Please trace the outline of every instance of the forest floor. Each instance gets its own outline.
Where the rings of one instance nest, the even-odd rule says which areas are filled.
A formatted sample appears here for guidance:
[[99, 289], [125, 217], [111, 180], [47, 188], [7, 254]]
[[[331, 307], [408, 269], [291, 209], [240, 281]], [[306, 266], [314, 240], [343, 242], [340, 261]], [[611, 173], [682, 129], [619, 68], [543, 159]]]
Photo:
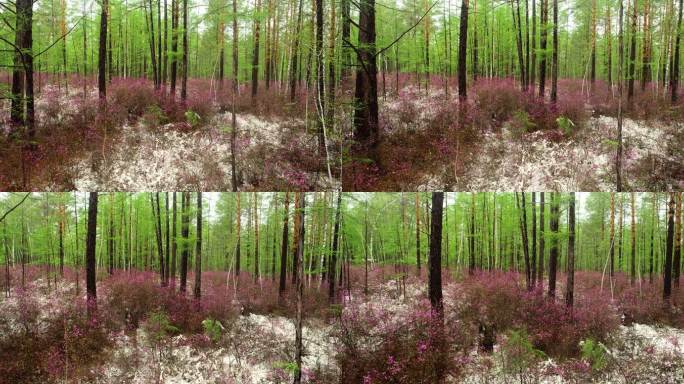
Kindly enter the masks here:
[[[108, 334], [111, 342], [99, 364], [90, 368], [90, 375], [99, 383], [240, 383], [245, 384], [290, 383], [293, 368], [295, 327], [293, 319], [275, 313], [265, 314], [243, 313], [221, 323], [220, 338], [214, 341], [194, 335], [159, 336], [148, 326]], [[626, 383], [682, 383], [684, 375], [684, 330], [653, 324], [633, 324], [620, 326], [600, 348], [604, 349], [607, 367], [597, 373], [582, 360], [561, 361], [554, 358], [542, 357], [519, 367], [510, 363], [510, 356], [502, 352], [507, 336], [501, 335], [492, 353], [484, 353], [475, 348], [461, 359], [466, 363], [458, 376], [450, 379], [447, 383], [499, 383], [522, 382], [556, 383], [595, 382]], [[424, 286], [411, 281], [403, 286], [398, 280], [389, 280], [373, 289], [371, 296], [346, 296], [342, 319], [348, 311], [369, 314], [383, 319], [362, 333], [369, 339], [361, 344], [372, 349], [374, 340], [390, 324], [411, 324], [411, 314], [425, 299]], [[304, 322], [303, 335], [304, 352], [303, 365], [304, 382], [326, 383], [339, 382], [338, 352], [343, 348], [340, 339], [340, 323], [309, 316]], [[29, 284], [27, 291], [37, 306], [37, 320], [30, 332], [41, 332], [42, 325], [73, 297], [74, 283], [59, 282], [48, 290], [43, 278]], [[25, 298], [14, 289], [12, 297], [0, 300], [1, 326], [0, 340], [7, 338], [9, 333], [23, 333], [21, 325], [27, 315], [20, 312], [26, 308]], [[446, 309], [458, 306], [460, 294], [458, 286], [449, 283], [444, 288]], [[98, 300], [106, 302], [109, 298], [99, 292]]]
[[[603, 114], [585, 103], [583, 120], [571, 122], [571, 133], [549, 128], [535, 129], [533, 112], [508, 108], [507, 103], [515, 105], [516, 101], [505, 99], [498, 102], [506, 105], [483, 105], [490, 100], [476, 101], [467, 119], [472, 119], [473, 132], [467, 133], [457, 126], [455, 114], [459, 107], [455, 97], [445, 98], [443, 92], [433, 89], [428, 95], [408, 86], [399, 97], [389, 96], [380, 106], [380, 118], [382, 129], [382, 169], [365, 187], [371, 190], [391, 188], [405, 190], [436, 190], [508, 191], [513, 190], [603, 191], [615, 189], [615, 162], [617, 143], [617, 118]], [[628, 115], [623, 124], [623, 181], [627, 190], [663, 190], [684, 187], [684, 126], [676, 121], [632, 118]], [[502, 121], [495, 121], [491, 115], [506, 116]], [[534, 106], [528, 107], [549, 111], [554, 108]], [[461, 137], [463, 145], [454, 144], [455, 137]], [[512, 94], [511, 99], [525, 96]], [[355, 175], [345, 176], [354, 181]], [[539, 119], [549, 119], [547, 114]]]
[[[148, 190], [232, 190], [231, 143], [231, 115], [225, 104], [227, 95], [209, 97], [209, 86], [198, 81], [190, 90], [187, 106], [154, 91], [149, 83], [139, 80], [116, 80], [110, 88], [108, 109], [105, 116], [98, 113], [97, 94], [91, 90], [85, 99], [78, 88], [70, 88], [68, 94], [54, 85], [45, 85], [36, 100], [37, 136], [33, 150], [28, 151], [21, 141], [11, 137], [6, 107], [0, 114], [0, 156], [7, 160], [0, 167], [0, 186], [5, 190]], [[316, 133], [306, 121], [297, 115], [298, 104], [282, 105], [271, 98], [281, 97], [273, 91], [253, 105], [247, 95], [241, 95], [237, 112], [236, 164], [239, 190], [330, 190], [339, 187], [334, 159], [330, 165], [332, 173], [328, 174], [325, 157], [318, 154]], [[331, 152], [340, 145], [328, 143]], [[329, 157], [333, 160], [337, 155], [330, 152]]]

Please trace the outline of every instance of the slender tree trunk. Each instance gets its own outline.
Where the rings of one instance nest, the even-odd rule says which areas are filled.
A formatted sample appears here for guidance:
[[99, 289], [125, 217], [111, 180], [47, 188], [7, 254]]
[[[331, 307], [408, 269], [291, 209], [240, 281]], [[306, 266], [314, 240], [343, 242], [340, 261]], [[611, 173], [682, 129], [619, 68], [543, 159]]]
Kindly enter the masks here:
[[537, 274], [537, 280], [541, 286], [543, 284], [544, 258], [545, 256], [545, 193], [540, 191], [540, 203], [539, 226], [539, 252]]
[[630, 277], [631, 285], [634, 285], [636, 281], [636, 226], [635, 203], [635, 192], [630, 192], [631, 198], [631, 260]]
[[304, 270], [303, 265], [304, 245], [305, 227], [304, 223], [305, 193], [297, 193], [295, 200], [299, 202], [297, 214], [299, 218], [296, 229], [298, 234], [297, 239], [297, 253], [295, 256], [296, 275], [301, 276], [296, 281], [297, 303], [296, 317], [295, 352], [295, 360], [296, 368], [294, 372], [294, 377], [293, 384], [300, 384], [302, 381], [303, 339], [302, 329], [303, 325], [303, 302]]
[[298, 71], [299, 58], [298, 56], [301, 27], [302, 13], [302, 4], [303, 0], [299, 0], [298, 4], [297, 20], [296, 22], [295, 33], [292, 51], [292, 57], [290, 69], [290, 88], [289, 86], [290, 94], [290, 101], [294, 103], [296, 96], [296, 92], [298, 81], [299, 72]]
[[175, 99], [176, 91], [177, 70], [178, 64], [177, 56], [178, 50], [178, 39], [179, 17], [179, 0], [172, 0], [172, 20], [171, 43], [171, 49], [172, 53], [171, 58], [171, 68], [170, 89], [169, 93]]
[[550, 225], [550, 229], [552, 233], [549, 260], [549, 282], [548, 293], [549, 297], [555, 297], [556, 285], [556, 277], [558, 257], [559, 252], [558, 245], [559, 219], [559, 206], [558, 197], [556, 192], [551, 192]]
[[195, 266], [194, 299], [199, 300], [201, 296], [201, 292], [202, 252], [202, 192], [197, 192], [197, 203], [196, 226], [196, 241], [195, 262]]
[[682, 231], [682, 194], [678, 192], [675, 196], [676, 204], [675, 214], [674, 241], [673, 268], [673, 276], [674, 284], [675, 288], [679, 288], [680, 281], [681, 265], [681, 253]]
[[420, 231], [420, 212], [419, 197], [419, 193], [415, 193], [415, 216], [416, 226], [415, 230], [416, 244], [416, 262], [417, 272], [420, 277], [421, 271], [422, 266], [421, 259]]
[[610, 266], [610, 275], [611, 279], [613, 278], [615, 269], [614, 255], [615, 245], [615, 194], [611, 192], [610, 197], [610, 246], [609, 250]]
[[106, 58], [107, 48], [107, 32], [108, 24], [107, 26], [108, 19], [109, 5], [108, 0], [102, 0], [100, 19], [100, 33], [99, 40], [98, 63], [98, 87], [100, 100], [106, 100], [106, 84], [107, 80], [106, 69], [107, 62]]
[[574, 298], [574, 281], [575, 259], [575, 193], [571, 191], [568, 211], [568, 239], [567, 262], [568, 266], [565, 300], [566, 306], [571, 307], [573, 306]]
[[329, 277], [329, 302], [334, 304], [335, 300], [335, 281], [337, 261], [338, 260], [339, 244], [340, 218], [341, 214], [342, 190], [338, 191], [337, 203], [337, 207], [335, 217], [335, 222], [333, 232], [333, 239], [331, 259], [329, 266], [328, 279]]
[[636, 0], [632, 0], [631, 27], [630, 57], [628, 69], [628, 100], [631, 104], [634, 94], [634, 82], [635, 78], [636, 58], [636, 46], [637, 24], [638, 17], [637, 12], [637, 5]]
[[468, 12], [469, 0], [462, 0], [461, 5], [460, 17], [459, 34], [458, 72], [458, 84], [459, 98], [463, 103], [467, 98], [467, 77], [466, 73], [467, 45], [468, 23]]
[[431, 223], [429, 261], [429, 297], [431, 304], [432, 310], [441, 316], [443, 311], [442, 294], [441, 265], [442, 231], [444, 194], [443, 192], [432, 192]]
[[181, 94], [181, 98], [184, 103], [187, 98], [187, 90], [188, 68], [188, 52], [189, 48], [188, 43], [188, 0], [183, 0], [183, 35], [182, 37], [183, 41], [182, 64], [182, 73]]
[[172, 238], [173, 240], [171, 244], [171, 262], [170, 275], [172, 287], [175, 287], [176, 269], [177, 243], [178, 245], [177, 234], [177, 213], [176, 192], [173, 192], [172, 199]]
[[671, 295], [672, 287], [672, 259], [674, 239], [674, 224], [675, 202], [675, 193], [670, 191], [669, 198], [667, 216], [667, 228], [666, 253], [664, 263], [664, 276], [663, 297], [667, 304]]
[[672, 65], [670, 71], [670, 80], [671, 100], [672, 104], [676, 103], [678, 99], [678, 94], [677, 94], [679, 82], [680, 62], [680, 51], [681, 29], [682, 19], [683, 5], [683, 1], [679, 0], [679, 5], [677, 27], [677, 32], [675, 35], [675, 48]]
[[235, 265], [235, 274], [239, 279], [241, 267], [241, 220], [240, 197], [240, 193], [236, 193], [236, 238]]
[[558, 25], [558, 0], [553, 0], [553, 42], [552, 65], [552, 83], [551, 94], [550, 98], [552, 103], [557, 103], [557, 89], [559, 66], [558, 60], [559, 54], [559, 48]]
[[256, 13], [255, 21], [254, 34], [254, 46], [252, 58], [252, 78], [251, 76], [252, 84], [251, 95], [253, 100], [257, 96], [258, 90], [259, 68], [260, 39], [260, 22], [261, 18], [260, 14], [261, 10], [261, 0], [257, 0], [255, 9]]
[[285, 192], [285, 198], [283, 224], [281, 250], [280, 269], [279, 292], [280, 297], [283, 297], [286, 289], [286, 279], [287, 263], [287, 259], [289, 240], [289, 207], [290, 203], [289, 198], [289, 192]]
[[180, 281], [179, 292], [186, 293], [187, 272], [189, 252], [189, 247], [188, 243], [189, 239], [189, 220], [190, 192], [182, 192], [181, 232], [182, 242], [180, 273]]
[[541, 0], [541, 20], [540, 43], [540, 49], [542, 53], [539, 68], [539, 97], [544, 99], [545, 95], [546, 74], [547, 62], [547, 50], [548, 8], [548, 0]]

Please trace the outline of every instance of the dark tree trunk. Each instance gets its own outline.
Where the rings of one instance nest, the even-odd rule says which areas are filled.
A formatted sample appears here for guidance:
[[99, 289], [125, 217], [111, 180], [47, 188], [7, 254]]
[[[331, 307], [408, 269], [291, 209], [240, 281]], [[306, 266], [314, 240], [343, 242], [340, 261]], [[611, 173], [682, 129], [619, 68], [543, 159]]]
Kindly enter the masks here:
[[682, 214], [682, 194], [678, 192], [675, 197], [676, 198], [675, 219], [675, 225], [674, 229], [675, 233], [674, 238], [673, 270], [674, 287], [678, 288], [680, 281], [681, 265], [681, 254], [682, 228], [681, 224]]
[[[516, 192], [516, 202], [518, 206], [519, 214], [519, 225], [521, 236], [525, 266], [526, 284], [527, 289], [530, 290], [532, 289], [532, 273], [529, 252], [527, 229], [526, 206], [526, 199], [523, 191], [521, 198], [518, 197]], [[520, 200], [523, 202], [520, 205]]]
[[167, 286], [169, 281], [170, 265], [170, 233], [169, 210], [169, 193], [165, 191], [165, 250], [164, 277], [164, 286]]
[[299, 52], [299, 37], [301, 29], [302, 9], [302, 4], [303, 0], [299, 0], [296, 25], [296, 30], [294, 38], [292, 54], [292, 60], [291, 62], [289, 79], [290, 81], [290, 101], [293, 102], [295, 101], [297, 85], [298, 83], [298, 68], [299, 60], [298, 56]]
[[531, 203], [532, 207], [532, 216], [531, 220], [532, 224], [531, 235], [532, 233], [531, 248], [530, 260], [531, 268], [531, 285], [533, 288], [536, 284], [536, 278], [537, 256], [537, 247], [536, 218], [536, 193], [532, 191], [532, 199]]
[[419, 197], [419, 193], [415, 193], [415, 203], [416, 229], [415, 227], [416, 233], [416, 258], [417, 272], [420, 277], [421, 271], [422, 266], [421, 259], [421, 255], [420, 232], [420, 212]]
[[295, 359], [296, 368], [294, 374], [294, 384], [300, 384], [302, 376], [303, 340], [302, 328], [303, 306], [303, 289], [304, 283], [303, 278], [304, 274], [303, 263], [305, 227], [304, 223], [305, 193], [298, 193], [295, 200], [299, 202], [297, 214], [300, 216], [296, 230], [298, 234], [297, 239], [297, 252], [295, 256], [295, 263], [297, 274], [300, 278], [296, 279], [297, 304], [296, 319], [296, 329], [295, 342], [296, 344]]
[[539, 69], [539, 97], [544, 98], [545, 96], [546, 73], [547, 63], [547, 49], [548, 5], [548, 0], [541, 0], [541, 19], [540, 42], [540, 49], [543, 53], [540, 60]]
[[196, 226], [196, 243], [195, 262], [195, 266], [194, 299], [199, 300], [201, 296], [201, 276], [202, 268], [201, 270], [202, 254], [202, 192], [197, 192], [197, 203]]
[[163, 287], [165, 284], [165, 274], [164, 255], [162, 234], [161, 225], [160, 205], [159, 198], [159, 191], [153, 196], [151, 193], [150, 196], [155, 223], [155, 229], [157, 250], [159, 259], [160, 280]]
[[351, 31], [350, 6], [351, 0], [341, 0], [342, 22], [342, 29], [341, 33], [342, 37], [342, 61], [341, 80], [345, 80], [348, 79], [351, 73], [350, 69], [351, 63], [351, 55], [350, 53], [351, 49], [349, 39], [350, 39]]
[[552, 65], [552, 85], [550, 98], [552, 103], [557, 103], [557, 89], [559, 66], [558, 60], [559, 54], [559, 48], [558, 25], [558, 0], [553, 0], [553, 42]]
[[97, 223], [98, 197], [98, 192], [90, 192], [89, 195], [88, 218], [86, 241], [86, 276], [87, 298], [87, 307], [89, 315], [93, 315], [97, 309], [96, 278], [96, 259], [95, 255], [96, 251]]
[[677, 91], [678, 91], [680, 64], [680, 49], [681, 29], [682, 19], [683, 1], [679, 0], [679, 6], [677, 28], [677, 32], [675, 35], [675, 50], [674, 54], [673, 63], [670, 72], [670, 77], [671, 99], [672, 104], [676, 103], [678, 99]]
[[182, 75], [181, 94], [181, 98], [184, 102], [187, 98], [187, 90], [188, 68], [188, 6], [188, 0], [183, 0], [183, 37], [182, 35], [183, 42], [182, 65]]
[[442, 229], [444, 192], [432, 192], [431, 222], [430, 240], [429, 267], [429, 297], [432, 309], [437, 313], [441, 315], [443, 310], [442, 295], [441, 262]]
[[177, 211], [176, 192], [173, 192], [172, 201], [172, 235], [171, 252], [170, 273], [171, 283], [175, 288], [176, 268], [177, 244]]
[[235, 275], [239, 278], [241, 270], [241, 218], [240, 195], [238, 192], [236, 195], [237, 202], [236, 200], [236, 238], [237, 238], [236, 242], [235, 265]]
[[337, 260], [338, 260], [339, 242], [340, 218], [341, 214], [342, 190], [338, 191], [337, 206], [335, 217], [334, 229], [333, 230], [333, 238], [332, 251], [328, 274], [329, 282], [329, 299], [330, 303], [335, 303], [335, 284]]
[[638, 18], [636, 6], [636, 0], [632, 0], [631, 29], [630, 52], [630, 59], [628, 69], [628, 101], [631, 102], [634, 95], [634, 82], [636, 63], [636, 45], [637, 23]]
[[543, 285], [544, 257], [545, 257], [545, 238], [544, 234], [545, 228], [545, 193], [540, 191], [540, 203], [539, 226], [539, 251], [537, 273], [537, 280], [540, 285]]
[[315, 46], [317, 73], [317, 108], [321, 117], [318, 120], [318, 142], [320, 154], [323, 154], [325, 149], [324, 127], [326, 114], [325, 103], [326, 99], [325, 92], [325, 81], [323, 47], [323, 35], [324, 17], [323, 12], [324, 4], [324, 0], [315, 0], [316, 6], [316, 35]]
[[471, 210], [470, 221], [469, 244], [469, 267], [468, 271], [471, 276], [474, 272], [476, 267], [475, 250], [475, 196], [474, 192], [471, 192]]
[[567, 269], [567, 278], [565, 298], [566, 306], [571, 307], [573, 306], [574, 298], [574, 280], [575, 258], [575, 193], [571, 191], [568, 211], [568, 232]]
[[375, 152], [379, 143], [378, 110], [377, 85], [376, 31], [375, 8], [375, 0], [360, 0], [359, 9], [360, 14], [359, 19], [359, 45], [357, 52], [359, 64], [356, 75], [356, 83], [354, 101], [354, 140], [361, 146], [361, 151], [368, 151], [369, 158], [377, 160]]
[[674, 230], [675, 196], [675, 192], [669, 192], [669, 198], [667, 216], [667, 228], [666, 251], [664, 263], [664, 276], [663, 297], [666, 302], [668, 301], [671, 295], [672, 283], [672, 260], [674, 237]]
[[466, 76], [467, 48], [468, 20], [468, 14], [469, 0], [462, 0], [461, 7], [459, 37], [458, 71], [458, 85], [459, 99], [464, 102], [467, 98], [467, 80]]
[[178, 65], [177, 55], [178, 47], [178, 37], [179, 15], [179, 0], [172, 0], [172, 20], [171, 43], [171, 52], [172, 50], [171, 61], [170, 95], [175, 98], [176, 92], [177, 69]]
[[255, 19], [254, 40], [254, 45], [252, 59], [252, 84], [251, 95], [253, 99], [257, 96], [258, 90], [259, 65], [260, 37], [260, 14], [261, 0], [257, 0], [256, 5], [256, 11], [257, 15]]
[[238, 39], [237, 6], [237, 0], [233, 0], [232, 4], [233, 16], [232, 22], [233, 24], [233, 43], [232, 52], [233, 72], [231, 120], [231, 173], [231, 184], [233, 192], [237, 192], [238, 188], [238, 174], [236, 162], [236, 144], [238, 131], [236, 119], [236, 97], [239, 90], [238, 79], [239, 52], [238, 47]]
[[282, 239], [281, 248], [280, 270], [279, 283], [279, 294], [282, 298], [286, 289], [287, 256], [288, 251], [289, 239], [289, 207], [290, 203], [289, 198], [289, 192], [285, 192], [285, 197], [283, 223]]
[[107, 60], [106, 61], [107, 47], [108, 9], [109, 7], [108, 0], [102, 0], [100, 20], [99, 51], [98, 49], [98, 87], [100, 100], [106, 100], [106, 88], [107, 76], [106, 72]]
[[550, 225], [550, 229], [552, 233], [549, 260], [549, 277], [548, 275], [549, 282], [548, 293], [549, 297], [555, 297], [556, 285], [556, 276], [558, 256], [559, 251], [558, 248], [559, 215], [558, 197], [556, 192], [551, 192]]
[[179, 291], [184, 293], [186, 292], [187, 274], [189, 251], [188, 241], [189, 235], [189, 216], [190, 194], [189, 192], [182, 192], [182, 202], [181, 225], [182, 248], [181, 252], [180, 281]]

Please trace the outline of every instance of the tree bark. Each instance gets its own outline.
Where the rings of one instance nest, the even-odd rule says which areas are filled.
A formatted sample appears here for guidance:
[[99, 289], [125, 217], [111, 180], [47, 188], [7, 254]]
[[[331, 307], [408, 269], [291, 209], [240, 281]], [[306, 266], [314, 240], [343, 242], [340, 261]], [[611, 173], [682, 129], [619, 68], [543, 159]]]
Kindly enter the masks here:
[[468, 12], [469, 0], [462, 0], [461, 5], [460, 17], [459, 34], [458, 72], [458, 86], [459, 98], [463, 103], [467, 98], [467, 83], [466, 70], [467, 46], [468, 24]]
[[297, 193], [295, 200], [299, 202], [298, 207], [297, 214], [299, 218], [296, 229], [298, 234], [297, 239], [297, 252], [295, 256], [296, 275], [301, 276], [296, 281], [297, 303], [296, 317], [295, 352], [295, 360], [296, 368], [294, 372], [294, 384], [301, 384], [302, 375], [303, 341], [302, 326], [303, 328], [303, 276], [304, 274], [303, 263], [305, 227], [304, 223], [305, 193]]
[[331, 258], [329, 266], [328, 278], [329, 278], [329, 303], [335, 303], [335, 281], [337, 261], [338, 260], [339, 244], [340, 218], [341, 214], [342, 190], [338, 191], [337, 203], [337, 207], [335, 217], [335, 222], [333, 232], [333, 238]]
[[202, 252], [202, 192], [197, 192], [197, 204], [196, 225], [197, 231], [196, 238], [195, 266], [194, 299], [199, 300], [201, 296], [201, 292]]
[[100, 19], [100, 32], [99, 39], [98, 62], [98, 87], [100, 100], [106, 100], [106, 76], [107, 55], [106, 57], [107, 49], [107, 32], [108, 24], [107, 26], [108, 19], [109, 5], [108, 0], [102, 0]]
[[189, 216], [190, 194], [189, 192], [182, 192], [182, 202], [181, 225], [182, 248], [181, 252], [180, 281], [179, 292], [186, 293], [187, 272], [189, 251], [188, 241], [189, 235]]
[[556, 192], [551, 192], [550, 225], [550, 229], [552, 233], [549, 257], [549, 278], [548, 296], [554, 299], [556, 288], [556, 276], [558, 256], [559, 251], [558, 248], [559, 214], [558, 197]]
[[287, 257], [289, 241], [289, 207], [290, 203], [289, 198], [289, 192], [285, 192], [285, 197], [283, 223], [282, 239], [281, 248], [280, 270], [279, 289], [279, 294], [282, 298], [286, 289], [286, 285]]
[[575, 259], [575, 193], [571, 191], [568, 211], [568, 242], [567, 259], [568, 267], [565, 300], [566, 306], [572, 307], [574, 302], [574, 281]]
[[89, 316], [93, 316], [97, 309], [96, 276], [96, 260], [95, 256], [96, 250], [97, 224], [98, 196], [98, 192], [90, 192], [89, 195], [88, 218], [86, 241], [86, 277], [87, 299], [87, 307]]

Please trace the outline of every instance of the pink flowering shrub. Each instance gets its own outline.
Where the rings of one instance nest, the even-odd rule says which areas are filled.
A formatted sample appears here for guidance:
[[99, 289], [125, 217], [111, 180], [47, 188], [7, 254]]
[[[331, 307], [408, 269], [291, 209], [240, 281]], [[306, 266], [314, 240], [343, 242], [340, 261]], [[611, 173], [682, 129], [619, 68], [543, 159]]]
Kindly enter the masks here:
[[340, 346], [336, 358], [340, 371], [340, 382], [351, 383], [430, 383], [439, 382], [440, 377], [458, 377], [461, 367], [452, 346], [460, 342], [456, 339], [461, 332], [452, 332], [443, 323], [444, 319], [432, 311], [427, 301], [423, 301], [403, 318], [397, 318], [381, 308], [374, 308], [369, 305], [363, 308], [352, 306], [346, 308], [338, 319], [335, 336]]

